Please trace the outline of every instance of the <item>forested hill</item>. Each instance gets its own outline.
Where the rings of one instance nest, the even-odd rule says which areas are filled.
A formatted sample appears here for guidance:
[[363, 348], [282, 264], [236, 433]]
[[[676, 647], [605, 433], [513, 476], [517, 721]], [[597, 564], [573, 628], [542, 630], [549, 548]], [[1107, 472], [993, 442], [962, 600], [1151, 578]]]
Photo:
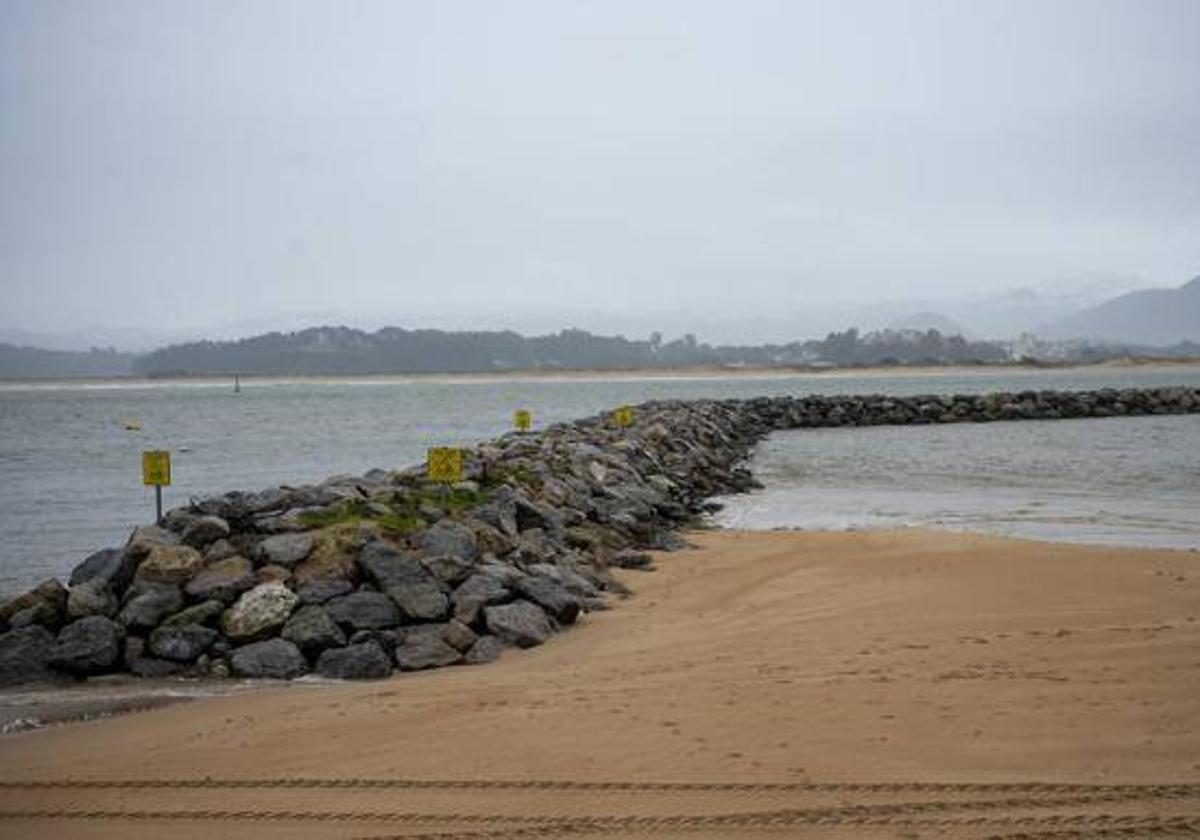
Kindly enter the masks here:
[[665, 343], [658, 334], [640, 341], [618, 336], [598, 336], [576, 328], [545, 336], [525, 337], [513, 332], [452, 332], [387, 328], [371, 333], [344, 327], [319, 327], [291, 333], [271, 333], [235, 341], [203, 341], [174, 345], [151, 352], [135, 361], [135, 372], [147, 375], [200, 374], [342, 374], [472, 372], [535, 369], [630, 368], [705, 365], [761, 365], [823, 362], [838, 364], [999, 362], [1008, 358], [1003, 345], [993, 342], [970, 342], [958, 336], [945, 337], [936, 331], [885, 331], [862, 336], [854, 329], [819, 340], [776, 345], [734, 347], [708, 345], [689, 335]]

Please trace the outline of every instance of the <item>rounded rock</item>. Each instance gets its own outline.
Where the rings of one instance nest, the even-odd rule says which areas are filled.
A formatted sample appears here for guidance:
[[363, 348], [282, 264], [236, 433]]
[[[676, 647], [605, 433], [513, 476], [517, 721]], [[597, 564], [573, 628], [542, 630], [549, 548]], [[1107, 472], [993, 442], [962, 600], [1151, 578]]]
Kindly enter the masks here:
[[265, 637], [282, 627], [299, 601], [298, 596], [285, 586], [278, 583], [264, 583], [242, 594], [232, 607], [222, 614], [220, 622], [222, 632], [233, 641], [249, 641]]
[[241, 677], [277, 679], [291, 679], [303, 675], [307, 669], [307, 663], [297, 646], [286, 640], [276, 638], [265, 641], [249, 644], [234, 650], [230, 657], [230, 667], [234, 675]]
[[334, 679], [375, 679], [384, 678], [392, 674], [391, 660], [377, 641], [368, 641], [342, 648], [333, 648], [323, 651], [317, 660], [316, 669], [321, 676]]
[[120, 663], [123, 650], [124, 632], [122, 627], [114, 621], [103, 616], [93, 615], [81, 619], [63, 628], [58, 635], [50, 651], [49, 662], [55, 668], [77, 676], [87, 676], [111, 671]]

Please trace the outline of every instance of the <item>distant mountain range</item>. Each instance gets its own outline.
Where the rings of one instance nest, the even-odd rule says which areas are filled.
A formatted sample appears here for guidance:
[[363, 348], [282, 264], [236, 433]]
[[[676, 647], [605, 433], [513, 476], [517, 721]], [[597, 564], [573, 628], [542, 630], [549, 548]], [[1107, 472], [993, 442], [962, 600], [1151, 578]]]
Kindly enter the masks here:
[[1200, 275], [1180, 287], [1134, 291], [1045, 324], [1033, 331], [1041, 337], [1055, 339], [1087, 339], [1114, 343], [1164, 346], [1186, 341], [1200, 341]]

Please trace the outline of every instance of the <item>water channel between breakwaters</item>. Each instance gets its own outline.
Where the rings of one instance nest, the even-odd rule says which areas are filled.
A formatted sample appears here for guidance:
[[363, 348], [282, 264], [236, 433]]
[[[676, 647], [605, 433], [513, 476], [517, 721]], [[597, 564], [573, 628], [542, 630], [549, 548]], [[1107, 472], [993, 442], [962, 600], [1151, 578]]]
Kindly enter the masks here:
[[712, 518], [719, 527], [743, 530], [801, 529], [838, 531], [889, 528], [934, 528], [1058, 542], [1200, 550], [1200, 417], [1192, 415], [1130, 417], [1119, 420], [1087, 418], [1065, 423], [1046, 421], [989, 424], [985, 429], [972, 424], [811, 429], [773, 433], [755, 449], [751, 469], [764, 488], [753, 493], [719, 498], [726, 507]]

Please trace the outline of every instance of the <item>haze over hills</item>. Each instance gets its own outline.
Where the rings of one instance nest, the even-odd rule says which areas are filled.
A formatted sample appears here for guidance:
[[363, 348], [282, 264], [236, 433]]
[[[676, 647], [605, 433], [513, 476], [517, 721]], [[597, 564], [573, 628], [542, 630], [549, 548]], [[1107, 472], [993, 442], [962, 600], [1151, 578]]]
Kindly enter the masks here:
[[95, 348], [87, 352], [54, 350], [0, 343], [0, 377], [21, 378], [55, 378], [67, 376], [90, 377], [107, 377], [126, 376], [131, 374], [136, 356], [111, 349]]
[[1136, 277], [1118, 274], [1091, 274], [989, 292], [940, 297], [894, 297], [836, 302], [808, 300], [802, 296], [776, 297], [749, 295], [739, 306], [708, 304], [690, 310], [651, 308], [628, 310], [573, 306], [550, 300], [536, 307], [499, 311], [494, 307], [458, 305], [439, 308], [419, 307], [400, 313], [383, 308], [365, 313], [349, 307], [329, 309], [297, 307], [283, 299], [270, 315], [243, 318], [225, 323], [191, 322], [174, 311], [137, 326], [103, 325], [59, 331], [35, 331], [18, 325], [0, 324], [0, 343], [51, 350], [88, 352], [92, 347], [113, 348], [126, 353], [146, 353], [165, 346], [201, 340], [230, 341], [273, 332], [291, 332], [341, 323], [368, 332], [401, 324], [415, 328], [476, 332], [511, 331], [527, 336], [555, 333], [567, 326], [598, 334], [646, 337], [657, 331], [671, 337], [691, 333], [715, 345], [781, 344], [820, 337], [853, 326], [864, 332], [887, 329], [936, 329], [943, 334], [1003, 340], [1016, 337], [1036, 327], [1146, 285]]
[[1039, 327], [1035, 331], [1039, 336], [1055, 339], [1076, 338], [1149, 345], [1168, 345], [1190, 340], [1200, 340], [1200, 275], [1180, 287], [1134, 291]]
[[[1200, 334], [1200, 280], [1200, 276], [1177, 289], [1138, 289], [1020, 332], [1037, 335], [1031, 342], [1014, 332], [997, 333], [982, 324], [1005, 322], [1005, 314], [1053, 311], [1069, 300], [1096, 295], [1095, 283], [1076, 293], [1021, 288], [1004, 294], [942, 302], [962, 320], [916, 302], [881, 302], [842, 309], [826, 307], [795, 318], [779, 313], [743, 318], [692, 319], [696, 330], [668, 340], [645, 313], [634, 332], [593, 312], [585, 320], [612, 326], [604, 333], [575, 328], [533, 333], [510, 328], [452, 329], [381, 327], [375, 331], [322, 323], [316, 314], [305, 315], [299, 328], [272, 329], [219, 331], [203, 339], [165, 339], [137, 354], [106, 347], [66, 350], [3, 343], [9, 335], [28, 336], [22, 331], [0, 332], [0, 376], [11, 378], [240, 373], [281, 374], [339, 374], [647, 367], [702, 365], [853, 364], [997, 362], [1025, 356], [1056, 361], [1093, 361], [1125, 354], [1191, 356]], [[756, 341], [720, 340], [727, 334], [763, 336]], [[800, 340], [803, 334], [826, 336]], [[842, 332], [838, 325], [858, 325]]]
[[932, 329], [946, 335], [961, 335], [969, 338], [971, 331], [952, 319], [936, 312], [917, 312], [896, 320], [888, 324], [888, 328], [898, 330], [910, 330], [927, 331]]

